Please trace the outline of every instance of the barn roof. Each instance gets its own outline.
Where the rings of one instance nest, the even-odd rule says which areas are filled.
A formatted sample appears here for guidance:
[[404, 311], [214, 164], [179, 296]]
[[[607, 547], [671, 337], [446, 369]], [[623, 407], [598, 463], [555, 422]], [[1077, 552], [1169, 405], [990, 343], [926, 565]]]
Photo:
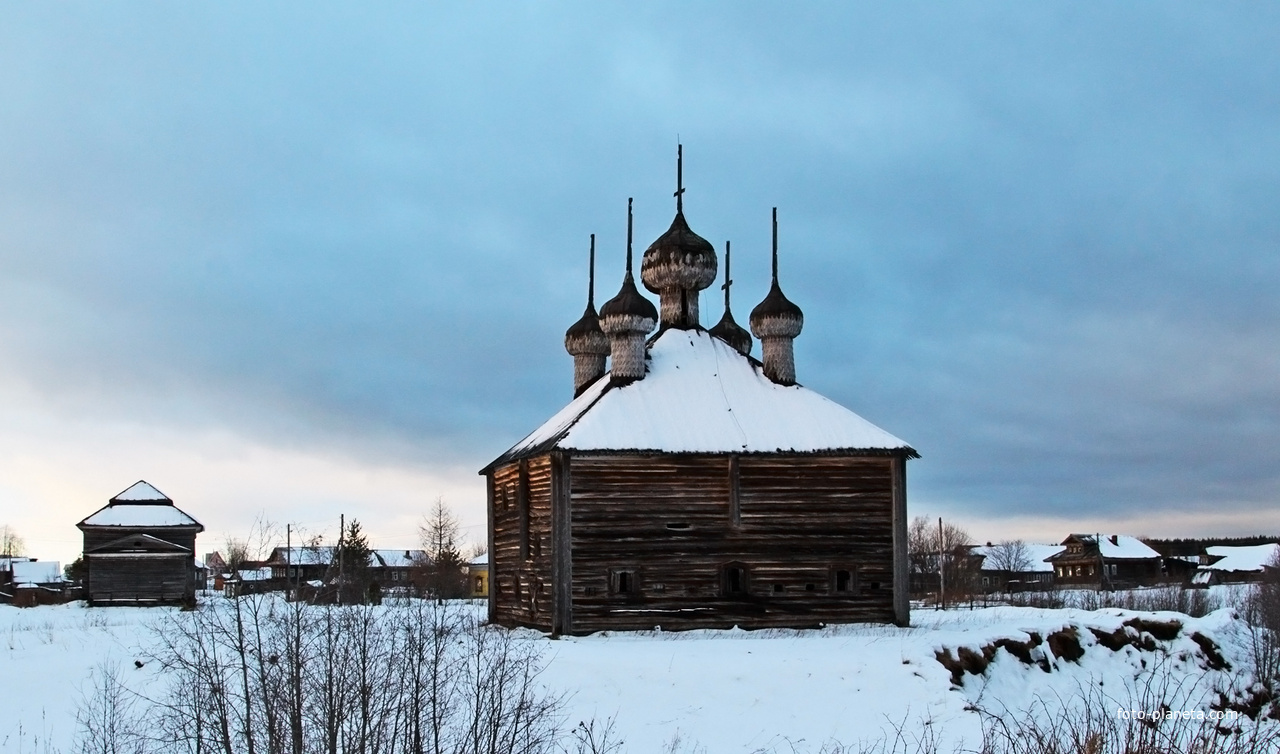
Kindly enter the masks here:
[[173, 501], [147, 482], [141, 480], [109, 500], [108, 504], [80, 522], [77, 526], [110, 526], [150, 528], [155, 527], [196, 527], [203, 531], [203, 526], [193, 518], [173, 505]]
[[1262, 572], [1265, 567], [1275, 566], [1280, 555], [1280, 544], [1264, 544], [1252, 546], [1211, 546], [1206, 548], [1207, 554], [1221, 559], [1209, 565], [1203, 566], [1204, 570], [1251, 572]]
[[148, 483], [140, 480], [122, 492], [112, 498], [109, 502], [172, 504], [172, 500]]
[[905, 442], [814, 391], [799, 385], [783, 386], [768, 380], [758, 363], [703, 330], [664, 329], [649, 345], [646, 378], [624, 385], [614, 385], [606, 374], [541, 426], [485, 468], [482, 473], [510, 461], [555, 450], [692, 453], [859, 452], [917, 457], [916, 451]]

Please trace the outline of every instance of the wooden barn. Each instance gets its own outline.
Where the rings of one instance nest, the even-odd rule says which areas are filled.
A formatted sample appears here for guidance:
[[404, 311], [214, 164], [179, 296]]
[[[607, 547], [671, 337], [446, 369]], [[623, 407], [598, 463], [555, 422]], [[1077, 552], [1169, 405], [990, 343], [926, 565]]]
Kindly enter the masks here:
[[632, 272], [629, 210], [627, 268], [620, 293], [595, 312], [592, 275], [585, 314], [566, 334], [566, 347], [575, 360], [574, 400], [482, 471], [488, 482], [491, 621], [503, 625], [533, 627], [554, 633], [581, 634], [607, 629], [662, 629], [797, 627], [864, 621], [907, 624], [906, 461], [917, 454], [909, 445], [796, 381], [792, 346], [804, 316], [782, 293], [777, 279], [777, 221], [774, 213], [774, 274], [769, 294], [750, 316], [751, 329], [762, 342], [762, 361], [751, 357], [752, 336], [734, 322], [729, 306], [729, 249], [726, 243], [725, 312], [710, 331], [699, 323], [698, 293], [716, 281], [718, 260], [712, 245], [691, 231], [682, 212], [683, 187], [678, 179], [676, 216], [670, 228], [644, 252], [640, 279], [661, 298], [658, 310], [637, 290]]
[[145, 481], [140, 481], [109, 500], [107, 505], [77, 524], [84, 536], [84, 558], [85, 566], [84, 595], [89, 605], [119, 605], [194, 604], [197, 582], [194, 552], [196, 535], [204, 529], [196, 520], [174, 506], [173, 501]]

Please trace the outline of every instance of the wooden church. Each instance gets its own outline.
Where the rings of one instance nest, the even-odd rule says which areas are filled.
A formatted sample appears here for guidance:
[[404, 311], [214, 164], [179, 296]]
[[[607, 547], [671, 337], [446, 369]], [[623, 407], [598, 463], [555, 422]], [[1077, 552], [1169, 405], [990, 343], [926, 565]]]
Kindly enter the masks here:
[[[776, 208], [774, 212], [772, 286], [750, 317], [751, 334], [735, 323], [729, 307], [729, 243], [725, 247], [724, 314], [710, 331], [701, 326], [698, 295], [718, 278], [718, 258], [712, 245], [691, 230], [683, 213], [682, 171], [678, 160], [675, 216], [670, 228], [645, 250], [639, 275], [646, 289], [659, 296], [658, 308], [640, 293], [633, 278], [629, 202], [626, 270], [619, 293], [595, 311], [593, 235], [587, 311], [566, 333], [565, 346], [574, 359], [574, 400], [481, 471], [488, 483], [491, 622], [508, 626], [527, 626], [558, 634], [582, 634], [603, 630], [798, 627], [850, 622], [908, 623], [906, 524], [906, 460], [918, 456], [912, 447], [796, 381], [792, 344], [803, 326], [803, 313], [782, 292], [778, 281]], [[753, 334], [761, 341], [761, 360], [752, 358]]]
[[109, 500], [108, 504], [77, 524], [84, 537], [83, 555], [86, 568], [84, 594], [89, 606], [122, 605], [194, 604], [197, 576], [194, 556], [196, 537], [204, 526], [175, 506], [173, 501], [147, 482], [139, 481]]

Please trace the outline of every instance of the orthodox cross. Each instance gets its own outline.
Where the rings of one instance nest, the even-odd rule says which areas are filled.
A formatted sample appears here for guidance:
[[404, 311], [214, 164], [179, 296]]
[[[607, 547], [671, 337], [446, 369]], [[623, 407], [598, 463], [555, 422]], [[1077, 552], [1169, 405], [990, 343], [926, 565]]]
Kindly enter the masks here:
[[682, 145], [678, 144], [677, 177], [677, 189], [674, 195], [677, 200], [677, 212], [682, 213], [682, 197], [685, 190], [682, 184]]
[[730, 276], [730, 242], [726, 240], [725, 263], [725, 282], [721, 287], [725, 293], [725, 308], [728, 312], [730, 305], [730, 287], [733, 281]]

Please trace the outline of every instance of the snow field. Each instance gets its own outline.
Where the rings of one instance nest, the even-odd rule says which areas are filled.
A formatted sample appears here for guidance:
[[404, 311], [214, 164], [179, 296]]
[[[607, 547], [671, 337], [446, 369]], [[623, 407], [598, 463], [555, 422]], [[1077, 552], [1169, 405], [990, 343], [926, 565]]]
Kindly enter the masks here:
[[[518, 640], [540, 643], [547, 665], [542, 677], [547, 686], [565, 692], [566, 723], [612, 717], [628, 752], [660, 751], [675, 735], [710, 752], [815, 751], [825, 742], [872, 742], [901, 725], [911, 737], [930, 724], [943, 742], [977, 741], [982, 723], [974, 707], [1006, 712], [1012, 721], [1025, 714], [1052, 714], [1034, 705], [1115, 703], [1117, 709], [1151, 699], [1151, 690], [1176, 693], [1170, 704], [1205, 709], [1218, 688], [1242, 695], [1248, 691], [1248, 630], [1228, 609], [1195, 620], [1180, 614], [1001, 607], [941, 612], [916, 610], [911, 629], [854, 624], [807, 631], [762, 631], [624, 632], [551, 640], [531, 631], [517, 631]], [[134, 667], [157, 624], [182, 614], [166, 608], [86, 608], [76, 604], [22, 610], [0, 605], [0, 751], [71, 751], [77, 704], [99, 664], [116, 663], [130, 688], [142, 692], [159, 687], [155, 667]], [[1026, 642], [1035, 634], [1043, 639], [1070, 626], [1080, 637], [1082, 656], [1074, 662], [1039, 651], [1051, 670], [1026, 664], [1005, 649], [995, 650], [981, 675], [966, 672], [959, 688], [936, 655], [966, 647], [978, 654], [1000, 638]], [[1124, 629], [1135, 617], [1152, 623], [1178, 621], [1178, 636], [1143, 647], [1142, 631]], [[1207, 668], [1204, 649], [1190, 636], [1196, 633], [1213, 641], [1232, 670]], [[1134, 641], [1115, 650], [1102, 645], [1090, 629], [1107, 634], [1119, 631]]]

